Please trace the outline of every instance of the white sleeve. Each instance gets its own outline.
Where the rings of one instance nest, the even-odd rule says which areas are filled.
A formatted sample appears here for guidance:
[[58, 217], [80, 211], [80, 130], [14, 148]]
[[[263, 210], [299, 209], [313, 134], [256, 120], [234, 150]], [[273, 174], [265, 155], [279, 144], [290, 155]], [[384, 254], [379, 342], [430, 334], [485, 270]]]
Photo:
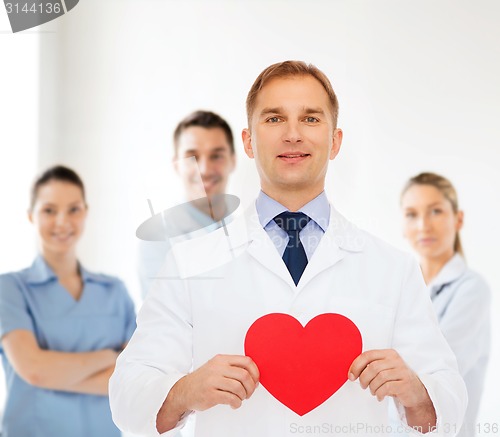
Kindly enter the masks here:
[[[394, 328], [393, 346], [411, 369], [415, 371], [426, 388], [435, 408], [437, 419], [437, 428], [430, 435], [453, 437], [461, 427], [467, 403], [467, 395], [464, 382], [458, 372], [456, 359], [440, 329], [418, 265], [413, 259], [409, 256], [402, 285], [402, 289]], [[407, 425], [403, 407], [395, 400], [402, 424]], [[412, 431], [407, 435], [422, 435], [416, 431]]]
[[[192, 369], [192, 327], [189, 294], [185, 287], [184, 281], [178, 280], [176, 269], [167, 268], [161, 279], [156, 280], [146, 298], [137, 318], [137, 328], [126, 348], [119, 357], [109, 385], [109, 397], [113, 420], [120, 430], [134, 434], [148, 436], [159, 436], [156, 427], [156, 416], [172, 386]], [[184, 424], [187, 418], [187, 414], [174, 429], [161, 435], [167, 436], [174, 435]], [[173, 257], [169, 256], [167, 265], [174, 266]]]

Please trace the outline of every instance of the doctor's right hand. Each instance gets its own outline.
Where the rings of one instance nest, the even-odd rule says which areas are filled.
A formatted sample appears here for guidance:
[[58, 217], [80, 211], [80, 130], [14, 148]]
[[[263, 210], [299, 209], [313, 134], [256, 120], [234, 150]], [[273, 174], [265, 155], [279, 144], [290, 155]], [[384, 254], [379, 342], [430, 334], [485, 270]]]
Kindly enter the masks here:
[[238, 355], [217, 355], [196, 370], [180, 379], [171, 389], [157, 416], [157, 430], [161, 433], [173, 428], [184, 414], [191, 410], [203, 411], [216, 405], [223, 404], [229, 405], [234, 409], [239, 408], [244, 400], [250, 398], [258, 385], [259, 375], [258, 368], [250, 357]]

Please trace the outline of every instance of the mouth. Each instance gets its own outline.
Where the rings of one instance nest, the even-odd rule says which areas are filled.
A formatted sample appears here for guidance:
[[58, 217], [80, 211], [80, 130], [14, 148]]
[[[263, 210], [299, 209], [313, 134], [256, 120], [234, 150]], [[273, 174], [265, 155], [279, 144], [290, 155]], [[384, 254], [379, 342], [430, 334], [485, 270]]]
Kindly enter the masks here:
[[281, 160], [282, 161], [289, 163], [297, 163], [303, 161], [309, 157], [311, 156], [311, 155], [307, 153], [297, 152], [293, 152], [289, 153], [284, 153], [277, 156], [277, 158]]
[[204, 180], [202, 181], [204, 189], [207, 193], [209, 191], [219, 183], [219, 179], [211, 179], [207, 180]]
[[434, 238], [428, 237], [426, 238], [422, 238], [418, 240], [418, 243], [422, 245], [428, 245], [432, 244], [437, 240]]
[[63, 242], [62, 243], [66, 242], [71, 239], [74, 235], [74, 233], [72, 232], [71, 233], [57, 234], [53, 234], [51, 235], [53, 239], [59, 242]]

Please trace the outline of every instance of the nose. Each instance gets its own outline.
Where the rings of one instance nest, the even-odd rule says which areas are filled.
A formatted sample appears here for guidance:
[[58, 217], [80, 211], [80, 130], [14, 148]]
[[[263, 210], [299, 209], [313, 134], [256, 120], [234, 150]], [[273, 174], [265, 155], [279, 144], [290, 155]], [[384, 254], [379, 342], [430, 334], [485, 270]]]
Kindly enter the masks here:
[[423, 214], [419, 217], [417, 225], [419, 230], [428, 230], [430, 227], [430, 218], [427, 214]]
[[299, 123], [296, 121], [288, 121], [285, 125], [285, 129], [283, 137], [283, 141], [287, 143], [298, 143], [302, 142], [302, 136]]
[[209, 159], [206, 157], [199, 157], [197, 161], [198, 167], [201, 175], [203, 176], [207, 174], [209, 170]]
[[68, 218], [68, 217], [66, 213], [67, 212], [61, 211], [57, 213], [56, 218], [56, 225], [60, 226], [64, 226], [67, 224]]

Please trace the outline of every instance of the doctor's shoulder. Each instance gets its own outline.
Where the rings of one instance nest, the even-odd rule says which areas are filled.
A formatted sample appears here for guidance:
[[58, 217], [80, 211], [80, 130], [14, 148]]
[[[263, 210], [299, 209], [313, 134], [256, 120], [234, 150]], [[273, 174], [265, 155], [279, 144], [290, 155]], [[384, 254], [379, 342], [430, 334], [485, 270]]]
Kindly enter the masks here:
[[491, 288], [485, 278], [477, 272], [467, 267], [465, 271], [454, 281], [453, 286], [454, 295], [451, 299], [466, 299], [472, 303], [472, 301], [479, 302], [483, 305], [489, 306], [491, 302], [492, 296]]
[[20, 293], [24, 289], [28, 279], [29, 268], [22, 269], [24, 270], [8, 272], [0, 274], [0, 295], [6, 296], [5, 295], [14, 293], [16, 294]]
[[361, 243], [357, 245], [361, 249], [360, 252], [371, 262], [375, 262], [382, 267], [388, 267], [394, 269], [400, 268], [409, 264], [414, 265], [418, 265], [417, 261], [413, 255], [396, 247], [379, 237], [361, 228], [357, 228], [357, 240]]
[[411, 258], [415, 264], [417, 262], [410, 254], [399, 249], [371, 233], [359, 227], [332, 207], [331, 212], [332, 215], [329, 226], [332, 226], [331, 233], [334, 242], [341, 250], [358, 255], [358, 258], [368, 260], [374, 262], [381, 266], [388, 265], [399, 265], [403, 261], [404, 265]]
[[21, 326], [25, 329], [29, 329], [30, 323], [26, 321], [30, 313], [31, 293], [26, 281], [27, 269], [19, 271], [0, 274], [0, 334], [2, 337], [11, 330], [17, 329]]

